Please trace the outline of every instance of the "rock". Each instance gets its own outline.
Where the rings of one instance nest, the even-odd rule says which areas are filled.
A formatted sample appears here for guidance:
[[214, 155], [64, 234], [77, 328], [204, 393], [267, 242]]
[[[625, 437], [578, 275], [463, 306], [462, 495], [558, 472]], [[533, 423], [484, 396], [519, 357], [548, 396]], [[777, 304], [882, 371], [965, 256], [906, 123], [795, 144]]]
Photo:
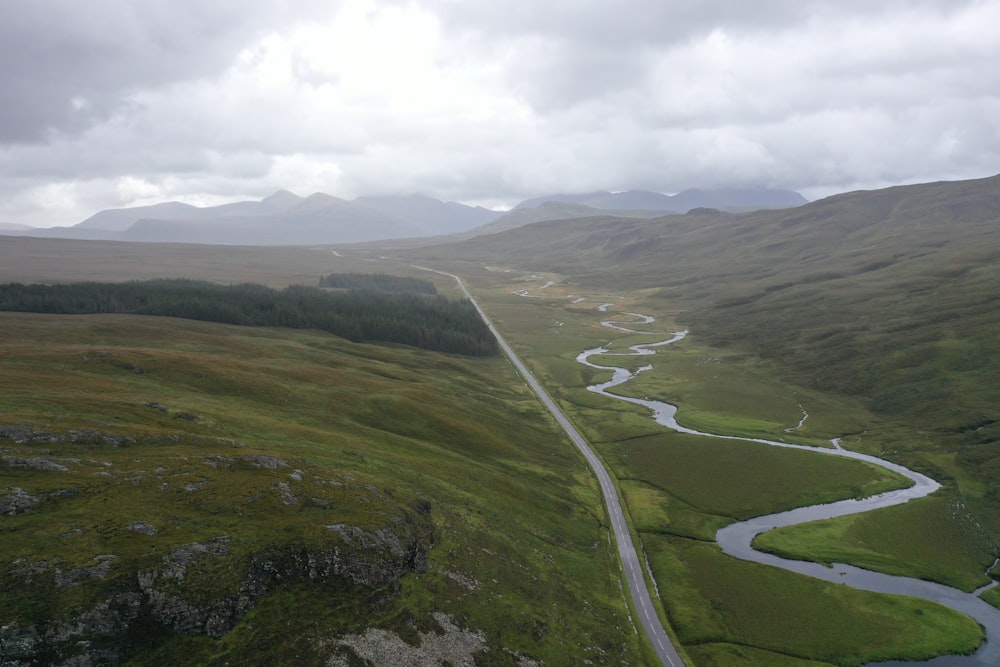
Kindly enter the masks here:
[[14, 468], [27, 469], [39, 471], [57, 471], [61, 472], [68, 471], [68, 467], [45, 458], [25, 458], [8, 455], [0, 456], [0, 465], [10, 468]]
[[161, 576], [183, 582], [189, 565], [196, 559], [206, 556], [229, 556], [229, 548], [230, 538], [226, 536], [220, 536], [206, 541], [182, 545], [176, 548], [163, 558], [164, 567], [160, 572]]
[[441, 633], [420, 633], [420, 646], [411, 646], [393, 632], [375, 628], [367, 630], [363, 635], [348, 635], [336, 641], [335, 645], [349, 648], [357, 658], [377, 667], [425, 667], [450, 665], [456, 667], [463, 666], [472, 667], [476, 664], [475, 655], [488, 649], [484, 633], [480, 631], [464, 630], [457, 627], [445, 613], [437, 612], [432, 615], [442, 629]]
[[145, 521], [138, 521], [126, 526], [126, 529], [132, 532], [149, 536], [156, 535], [159, 531], [152, 525]]
[[102, 580], [106, 579], [110, 572], [113, 564], [118, 557], [113, 554], [96, 555], [93, 560], [95, 564], [91, 566], [72, 569], [64, 574], [57, 570], [56, 575], [56, 585], [61, 588], [78, 585], [81, 581], [89, 579], [98, 579]]
[[288, 464], [285, 461], [269, 455], [258, 454], [256, 455], [244, 455], [239, 459], [250, 463], [255, 467], [269, 469], [275, 469], [279, 467], [287, 467]]
[[[129, 659], [137, 637], [148, 638], [161, 627], [163, 636], [173, 633], [219, 638], [225, 635], [273, 589], [298, 582], [340, 588], [364, 587], [374, 590], [391, 590], [400, 577], [411, 571], [425, 571], [434, 529], [427, 510], [404, 511], [389, 528], [365, 528], [341, 523], [328, 526], [329, 538], [320, 542], [271, 544], [252, 556], [233, 554], [229, 535], [172, 547], [154, 567], [123, 576], [121, 559], [111, 554], [96, 555], [90, 565], [65, 571], [46, 561], [20, 561], [12, 563], [11, 576], [3, 585], [68, 588], [92, 580], [109, 580], [102, 597], [70, 615], [57, 612], [36, 625], [19, 625], [0, 611], [0, 667], [41, 664], [56, 656], [60, 665], [116, 664]], [[191, 589], [193, 566], [204, 572], [220, 567], [241, 577], [227, 590], [223, 587], [212, 597]], [[17, 487], [2, 497], [9, 507], [25, 507], [36, 499]], [[125, 529], [144, 535], [156, 535], [156, 527], [141, 519], [130, 524]], [[252, 456], [250, 463], [275, 469], [285, 463], [275, 458]], [[454, 665], [465, 664], [463, 655], [435, 649]], [[464, 632], [440, 622], [446, 633], [462, 638]], [[202, 559], [216, 559], [205, 567], [195, 565]], [[474, 632], [462, 641], [476, 641]]]
[[38, 505], [40, 501], [38, 497], [30, 495], [23, 489], [19, 487], [11, 487], [9, 491], [4, 493], [0, 494], [0, 515], [5, 515], [10, 516], [24, 513], [29, 511]]
[[138, 439], [131, 436], [118, 436], [94, 429], [70, 429], [63, 433], [56, 433], [34, 428], [0, 426], [0, 438], [7, 438], [18, 444], [33, 443], [73, 443], [82, 442], [118, 446], [136, 444]]
[[0, 625], [0, 646], [2, 650], [0, 656], [3, 660], [3, 665], [22, 665], [34, 664], [33, 660], [40, 653], [43, 646], [41, 637], [34, 626], [29, 626], [25, 628], [18, 628], [15, 624]]
[[297, 497], [292, 494], [290, 486], [287, 482], [275, 482], [282, 496], [282, 502], [286, 505], [292, 505], [297, 504], [298, 500]]

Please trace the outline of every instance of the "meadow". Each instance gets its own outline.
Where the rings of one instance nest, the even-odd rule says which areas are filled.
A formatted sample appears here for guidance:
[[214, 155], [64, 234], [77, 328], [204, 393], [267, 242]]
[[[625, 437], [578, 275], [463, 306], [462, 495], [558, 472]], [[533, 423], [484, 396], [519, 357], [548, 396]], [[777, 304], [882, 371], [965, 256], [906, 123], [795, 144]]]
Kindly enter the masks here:
[[[723, 556], [714, 542], [715, 530], [735, 520], [847, 497], [862, 497], [906, 484], [881, 468], [851, 460], [669, 432], [653, 423], [643, 407], [614, 402], [584, 390], [587, 385], [607, 378], [574, 360], [579, 351], [604, 345], [612, 353], [635, 343], [666, 338], [623, 333], [598, 325], [604, 319], [630, 320], [614, 311], [652, 313], [659, 321], [639, 329], [669, 333], [680, 328], [675, 312], [658, 310], [660, 298], [639, 292], [594, 292], [565, 276], [511, 270], [484, 272], [465, 267], [479, 300], [615, 473], [636, 534], [647, 557], [666, 617], [695, 665], [856, 665], [889, 658], [918, 660], [942, 653], [971, 651], [982, 639], [977, 624], [935, 604], [862, 592]], [[593, 357], [594, 362], [633, 368], [653, 366], [616, 391], [676, 403], [681, 424], [704, 431], [824, 446], [842, 436], [846, 444], [883, 453], [908, 434], [906, 423], [870, 411], [863, 401], [790, 383], [768, 361], [742, 351], [710, 346], [694, 334], [650, 357]], [[953, 484], [928, 500], [846, 519], [856, 528], [828, 529], [793, 527], [759, 540], [767, 547], [780, 540], [790, 557], [846, 562], [970, 588], [989, 582], [984, 573], [992, 563], [993, 543], [970, 516]], [[614, 303], [607, 314], [597, 311], [600, 303]]]
[[[712, 539], [718, 527], [747, 516], [894, 488], [902, 480], [861, 462], [664, 432], [643, 410], [585, 391], [606, 374], [574, 361], [580, 351], [604, 345], [613, 352], [650, 337], [601, 328], [598, 304], [657, 316], [649, 331], [692, 330], [687, 338], [652, 358], [653, 367], [619, 390], [676, 403], [681, 423], [705, 431], [825, 446], [840, 437], [844, 446], [900, 462], [942, 481], [942, 490], [920, 503], [768, 534], [760, 545], [791, 557], [848, 562], [971, 588], [988, 582], [1000, 521], [994, 478], [1000, 454], [995, 442], [996, 324], [992, 210], [963, 188], [959, 199], [971, 241], [929, 224], [947, 193], [933, 187], [910, 203], [897, 192], [863, 194], [792, 211], [730, 216], [708, 212], [649, 221], [594, 220], [547, 223], [463, 244], [408, 250], [405, 258], [377, 248], [232, 248], [23, 240], [0, 243], [0, 281], [113, 280], [182, 276], [227, 283], [310, 284], [330, 272], [390, 273], [433, 280], [442, 294], [458, 294], [451, 280], [413, 268], [412, 262], [458, 273], [502, 332], [613, 471], [660, 600], [660, 612], [693, 665], [857, 665], [873, 660], [971, 651], [983, 637], [973, 622], [931, 603], [863, 593], [724, 557]], [[344, 518], [376, 531], [408, 526], [409, 535], [433, 535], [427, 566], [377, 590], [329, 587], [320, 593], [301, 580], [276, 587], [219, 640], [176, 633], [153, 647], [141, 632], [132, 639], [151, 663], [188, 653], [204, 663], [304, 652], [303, 665], [350, 653], [329, 638], [384, 627], [416, 646], [425, 632], [444, 632], [431, 613], [444, 610], [461, 628], [483, 632], [490, 650], [476, 653], [477, 664], [515, 664], [525, 657], [551, 664], [649, 664], [650, 654], [630, 624], [599, 496], [589, 471], [502, 358], [472, 359], [384, 345], [357, 345], [316, 332], [242, 328], [166, 319], [4, 315], [1, 425], [28, 423], [46, 431], [114, 430], [136, 444], [65, 457], [122, 467], [120, 476], [100, 476], [80, 463], [57, 475], [82, 475], [106, 499], [111, 478], [124, 499], [102, 531], [58, 518], [66, 534], [81, 528], [93, 543], [61, 567], [51, 538], [27, 513], [4, 518], [33, 539], [8, 561], [45, 563], [44, 571], [97, 571], [115, 553], [110, 572], [148, 567], [179, 544], [228, 535], [229, 564], [203, 564], [214, 584], [175, 591], [188, 596], [224, 594], [246, 564], [278, 542], [310, 545], [324, 537], [312, 519], [342, 505]], [[54, 512], [77, 502], [54, 473], [6, 466], [4, 485], [43, 499]], [[284, 491], [305, 499], [293, 472], [307, 480], [333, 480], [377, 489], [361, 504], [314, 492], [315, 506], [286, 505]], [[43, 604], [81, 609], [115, 577], [46, 591]], [[178, 477], [198, 474], [175, 508], [150, 488], [186, 455]], [[252, 513], [265, 496], [269, 503], [257, 521], [225, 523], [221, 517]], [[5, 439], [6, 455], [25, 461], [41, 454]], [[245, 455], [279, 458], [292, 468], [258, 469]], [[137, 538], [133, 527], [145, 521], [163, 530]], [[163, 542], [156, 554], [133, 545], [137, 539]], [[608, 357], [635, 370], [651, 360]], [[41, 618], [22, 596], [23, 618]], [[145, 520], [126, 509], [149, 507]]]
[[[0, 314], [0, 484], [6, 497], [33, 497], [38, 503], [2, 517], [0, 547], [5, 629], [89, 617], [109, 595], [135, 590], [136, 572], [159, 572], [160, 592], [194, 605], [230, 600], [260, 560], [336, 548], [376, 567], [393, 556], [391, 546], [360, 551], [328, 526], [346, 526], [374, 536], [394, 534], [427, 561], [368, 587], [336, 576], [320, 585], [302, 576], [275, 583], [218, 639], [149, 622], [132, 628], [120, 642], [126, 664], [276, 664], [295, 656], [296, 664], [319, 664], [353, 655], [335, 640], [380, 627], [419, 647], [421, 633], [441, 633], [433, 613], [445, 613], [458, 628], [482, 635], [487, 649], [476, 652], [478, 664], [507, 665], [529, 658], [551, 664], [645, 664], [647, 655], [629, 621], [597, 488], [583, 462], [503, 359], [463, 357], [389, 345], [355, 344], [318, 331], [241, 327], [170, 318], [123, 315], [50, 315]], [[191, 545], [200, 545], [184, 577], [171, 579], [164, 573]], [[49, 642], [44, 655], [65, 659], [80, 647]], [[97, 649], [114, 643], [114, 637], [89, 638]]]

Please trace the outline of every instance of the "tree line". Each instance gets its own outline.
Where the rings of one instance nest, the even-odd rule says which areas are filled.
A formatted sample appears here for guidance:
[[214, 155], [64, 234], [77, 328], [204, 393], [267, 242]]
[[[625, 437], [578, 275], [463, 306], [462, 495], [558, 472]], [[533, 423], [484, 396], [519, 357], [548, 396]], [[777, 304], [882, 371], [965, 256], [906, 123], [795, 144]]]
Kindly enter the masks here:
[[87, 282], [49, 285], [11, 283], [0, 285], [0, 310], [60, 314], [118, 313], [167, 316], [247, 326], [267, 326], [320, 329], [355, 342], [384, 342], [399, 343], [436, 351], [481, 356], [496, 354], [499, 350], [494, 338], [469, 300], [454, 301], [438, 295], [358, 289], [330, 291], [315, 287], [295, 285], [279, 290], [251, 283], [226, 286], [203, 281], [176, 279], [161, 279], [118, 283]]
[[319, 287], [343, 289], [367, 289], [385, 292], [407, 292], [433, 295], [437, 294], [437, 290], [433, 282], [412, 277], [397, 276], [379, 273], [374, 274], [354, 273], [338, 273], [320, 277]]

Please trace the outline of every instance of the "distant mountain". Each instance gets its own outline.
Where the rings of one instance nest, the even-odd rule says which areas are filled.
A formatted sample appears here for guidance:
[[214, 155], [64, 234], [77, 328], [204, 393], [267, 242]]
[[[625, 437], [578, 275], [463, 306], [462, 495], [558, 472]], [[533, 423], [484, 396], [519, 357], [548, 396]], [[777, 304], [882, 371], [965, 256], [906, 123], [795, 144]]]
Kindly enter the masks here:
[[124, 231], [133, 225], [137, 220], [145, 218], [183, 219], [195, 217], [200, 209], [194, 206], [179, 202], [167, 202], [149, 206], [105, 210], [99, 212], [74, 227], [81, 229], [94, 229], [112, 231]]
[[10, 223], [0, 222], [0, 231], [29, 231], [35, 228], [29, 226], [15, 223]]
[[368, 196], [349, 201], [319, 192], [305, 198], [283, 189], [260, 200], [201, 207], [175, 201], [146, 206], [104, 210], [71, 227], [39, 229], [24, 227], [0, 227], [0, 234], [99, 240], [114, 240], [252, 245], [288, 245], [353, 243], [384, 240], [415, 239], [453, 235], [468, 236], [493, 233], [539, 221], [604, 215], [628, 218], [648, 218], [699, 207], [738, 210], [797, 205], [806, 201], [800, 195], [789, 191], [720, 189], [699, 191], [692, 190], [673, 196], [648, 191], [598, 192], [574, 195], [555, 195], [527, 200], [509, 213], [434, 199], [423, 195], [393, 196]]
[[549, 201], [584, 205], [599, 209], [642, 210], [683, 213], [695, 208], [714, 208], [727, 211], [742, 211], [775, 208], [785, 208], [799, 206], [809, 202], [801, 194], [788, 190], [720, 188], [703, 190], [695, 189], [686, 190], [676, 195], [670, 195], [654, 192], [637, 190], [615, 193], [602, 191], [580, 194], [555, 194], [532, 198], [518, 204], [514, 209], [532, 208]]
[[179, 242], [232, 245], [291, 245], [333, 243], [347, 243], [418, 235], [420, 230], [414, 225], [342, 199], [321, 193], [302, 199], [282, 196], [277, 200], [269, 198], [257, 203], [249, 202], [230, 205], [221, 214], [203, 208], [199, 214], [183, 219], [142, 218], [137, 221], [120, 235], [119, 239], [132, 241]]
[[260, 201], [245, 201], [209, 207], [199, 207], [179, 202], [166, 202], [153, 205], [101, 211], [75, 226], [79, 229], [98, 229], [112, 231], [126, 231], [138, 221], [146, 219], [169, 220], [201, 220], [214, 218], [255, 217], [277, 214], [302, 203], [303, 199], [283, 189]]
[[454, 202], [445, 202], [425, 196], [416, 194], [405, 196], [360, 197], [354, 200], [355, 203], [414, 224], [424, 230], [423, 235], [444, 235], [465, 232], [473, 228], [490, 223], [502, 215], [503, 211], [495, 211], [480, 207], [472, 207]]
[[556, 220], [580, 219], [598, 216], [605, 217], [610, 216], [624, 218], [652, 218], [664, 215], [663, 211], [649, 210], [628, 210], [606, 209], [580, 204], [549, 201], [531, 208], [516, 208], [485, 225], [459, 236], [470, 237], [501, 232], [534, 223]]
[[167, 202], [155, 205], [102, 211], [73, 227], [53, 229], [37, 235], [88, 239], [252, 245], [287, 245], [345, 243], [451, 234], [468, 230], [491, 221], [503, 213], [417, 195], [398, 197], [365, 197], [350, 201], [319, 192], [304, 198], [282, 189], [259, 201], [245, 201], [210, 207], [197, 207], [178, 202]]

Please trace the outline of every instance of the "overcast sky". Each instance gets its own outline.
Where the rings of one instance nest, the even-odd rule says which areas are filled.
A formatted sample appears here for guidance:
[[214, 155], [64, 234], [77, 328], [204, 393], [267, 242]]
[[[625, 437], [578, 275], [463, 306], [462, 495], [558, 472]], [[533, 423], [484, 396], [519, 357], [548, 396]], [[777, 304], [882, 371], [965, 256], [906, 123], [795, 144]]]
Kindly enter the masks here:
[[691, 187], [761, 186], [797, 189], [811, 199], [841, 191], [904, 183], [984, 177], [1000, 171], [1000, 0], [413, 0], [6, 0], [0, 7], [0, 221], [42, 226], [75, 224], [100, 209], [178, 200], [200, 205], [261, 198], [283, 187], [303, 196], [319, 191], [341, 197], [415, 193], [502, 208], [543, 193], [641, 189], [672, 193]]

